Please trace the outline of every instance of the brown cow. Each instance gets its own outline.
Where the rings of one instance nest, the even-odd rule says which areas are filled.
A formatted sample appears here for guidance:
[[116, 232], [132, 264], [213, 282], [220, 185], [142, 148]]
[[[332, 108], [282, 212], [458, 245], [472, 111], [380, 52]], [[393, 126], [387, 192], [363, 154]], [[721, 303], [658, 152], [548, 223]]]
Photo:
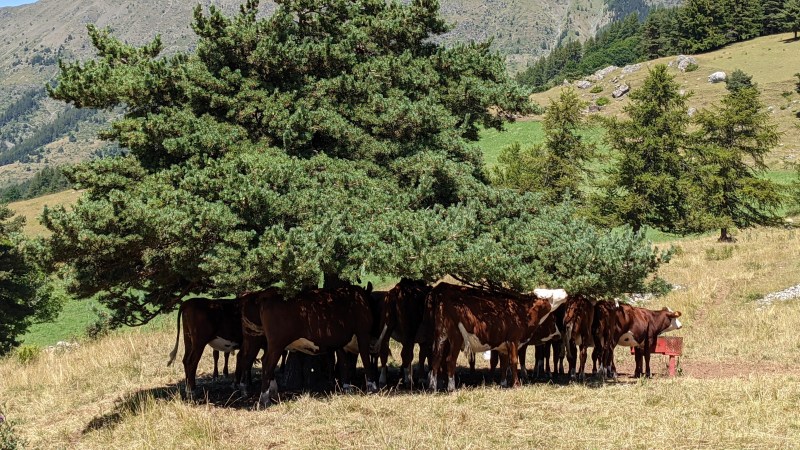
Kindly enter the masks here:
[[[370, 360], [370, 331], [372, 327], [372, 318], [366, 291], [361, 288], [353, 286], [334, 289], [317, 289], [303, 292], [293, 299], [286, 301], [267, 296], [260, 300], [260, 312], [261, 322], [268, 345], [262, 364], [262, 387], [258, 405], [265, 407], [269, 405], [273, 399], [277, 398], [278, 388], [275, 378], [275, 368], [284, 350], [292, 350], [314, 355], [335, 351], [341, 354], [344, 348], [357, 345], [367, 376], [367, 389], [371, 391], [377, 390], [374, 368]], [[349, 375], [346, 370], [347, 364], [340, 364], [343, 369], [342, 379], [344, 390], [350, 390]]]
[[[617, 345], [635, 348], [636, 367], [634, 377], [641, 377], [643, 373], [642, 362], [643, 356], [646, 367], [644, 373], [647, 378], [651, 377], [650, 364], [650, 354], [655, 351], [657, 336], [663, 333], [682, 328], [682, 324], [678, 319], [682, 314], [678, 311], [674, 312], [666, 307], [661, 310], [653, 310], [622, 304], [616, 311], [616, 316], [614, 334], [614, 341]], [[611, 363], [613, 376], [617, 376], [612, 357]], [[606, 364], [610, 363], [606, 359]]]
[[571, 379], [576, 379], [576, 365], [577, 361], [576, 346], [580, 353], [580, 365], [578, 369], [577, 378], [582, 382], [585, 378], [585, 364], [587, 357], [587, 348], [593, 345], [592, 330], [592, 326], [594, 315], [594, 306], [592, 301], [583, 296], [571, 296], [566, 303], [564, 322], [565, 331], [564, 340], [569, 368], [569, 374]]
[[[388, 370], [387, 365], [390, 352], [389, 345], [389, 338], [383, 339], [381, 323], [386, 312], [388, 291], [372, 291], [372, 285], [368, 282], [367, 292], [369, 292], [369, 305], [372, 316], [372, 321], [371, 338], [375, 338], [375, 341], [371, 343], [371, 348], [370, 352], [373, 365], [377, 368], [379, 362], [381, 366], [378, 383], [379, 387], [383, 387], [387, 384]], [[355, 370], [355, 358], [352, 358], [351, 368]]]
[[[520, 369], [520, 377], [524, 382], [528, 377], [526, 363], [526, 358], [528, 346], [533, 346], [537, 347], [546, 345], [550, 346], [552, 342], [556, 341], [560, 342], [562, 334], [557, 325], [557, 314], [553, 313], [548, 315], [544, 322], [537, 328], [527, 343], [520, 346], [518, 350], [518, 357]], [[496, 350], [492, 350], [490, 356], [490, 376], [494, 379], [494, 372], [500, 359], [500, 353]], [[544, 360], [539, 361], [537, 358], [534, 373], [538, 375], [544, 368]], [[470, 358], [471, 370], [474, 370], [474, 358]], [[503, 378], [507, 376], [507, 373], [502, 375]], [[549, 362], [548, 364], [548, 373], [549, 371]]]
[[596, 375], [598, 360], [600, 363], [600, 375], [603, 380], [608, 376], [613, 376], [609, 362], [613, 357], [613, 352], [616, 342], [614, 339], [614, 332], [616, 320], [616, 311], [619, 305], [615, 302], [604, 301], [600, 301], [596, 303], [594, 310], [594, 320], [592, 324], [592, 333], [594, 344], [594, 348], [592, 353], [593, 367], [592, 373]]
[[[546, 377], [551, 377], [555, 378], [556, 375], [564, 375], [564, 367], [563, 363], [564, 355], [564, 345], [563, 341], [564, 331], [564, 322], [565, 308], [560, 308], [548, 317], [548, 321], [552, 319], [557, 335], [553, 332], [552, 338], [542, 344], [536, 345], [535, 352], [536, 364], [534, 372], [537, 378]], [[553, 358], [553, 367], [551, 373], [550, 366], [550, 358], [551, 354]]]
[[[431, 339], [427, 337], [432, 335], [432, 330], [425, 332], [423, 325], [426, 308], [426, 299], [432, 288], [424, 282], [404, 278], [385, 295], [378, 328], [380, 332], [376, 345], [387, 345], [390, 337], [400, 342], [402, 346], [401, 355], [401, 375], [404, 385], [409, 388], [413, 387], [413, 372], [412, 368], [414, 344], [420, 344], [419, 369], [420, 375], [424, 375], [424, 360], [430, 355]], [[428, 324], [432, 325], [432, 320], [428, 320]], [[374, 353], [378, 349], [372, 349]]]
[[447, 362], [448, 390], [455, 390], [455, 369], [459, 352], [463, 349], [467, 354], [495, 349], [499, 350], [501, 355], [501, 373], [506, 373], [509, 364], [512, 370], [512, 382], [515, 387], [519, 384], [517, 370], [519, 345], [527, 343], [540, 325], [554, 309], [558, 307], [567, 297], [563, 290], [549, 291], [549, 299], [538, 298], [542, 290], [534, 296], [521, 296], [517, 298], [492, 293], [469, 287], [440, 283], [430, 293], [428, 299], [434, 306], [434, 344], [431, 371], [429, 377], [430, 388], [435, 391], [437, 387], [437, 377], [443, 361]]
[[169, 356], [168, 367], [172, 364], [176, 357], [179, 343], [181, 319], [184, 323], [184, 333], [185, 351], [183, 359], [186, 381], [186, 395], [192, 395], [196, 388], [196, 371], [206, 344], [217, 350], [227, 353], [240, 347], [242, 337], [240, 319], [240, 303], [238, 299], [229, 300], [223, 299], [192, 298], [182, 303], [179, 309], [177, 320], [177, 333], [175, 346]]
[[252, 381], [252, 368], [255, 360], [261, 350], [267, 351], [267, 342], [261, 322], [260, 311], [260, 305], [261, 299], [268, 298], [283, 299], [277, 288], [270, 288], [263, 291], [247, 294], [241, 297], [241, 315], [242, 343], [238, 354], [234, 382], [243, 393], [247, 395], [249, 385]]

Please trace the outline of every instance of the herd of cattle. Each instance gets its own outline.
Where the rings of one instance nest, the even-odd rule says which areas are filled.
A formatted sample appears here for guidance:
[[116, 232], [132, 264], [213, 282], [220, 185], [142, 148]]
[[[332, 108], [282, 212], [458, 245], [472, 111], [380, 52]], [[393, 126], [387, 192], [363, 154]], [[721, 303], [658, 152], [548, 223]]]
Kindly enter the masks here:
[[[554, 358], [553, 374], [563, 374], [563, 360], [566, 355], [570, 377], [583, 379], [588, 347], [592, 347], [593, 373], [616, 377], [612, 351], [616, 345], [635, 347], [636, 361], [635, 376], [650, 375], [650, 353], [654, 350], [658, 334], [681, 328], [680, 313], [668, 309], [652, 310], [606, 301], [595, 301], [582, 296], [570, 296], [562, 289], [537, 289], [530, 295], [491, 292], [476, 288], [441, 282], [434, 287], [422, 282], [404, 279], [388, 292], [353, 286], [305, 291], [293, 299], [285, 300], [279, 290], [273, 288], [244, 295], [233, 300], [189, 299], [181, 305], [177, 319], [178, 333], [169, 363], [173, 362], [177, 353], [181, 319], [184, 323], [185, 354], [183, 358], [187, 393], [195, 391], [197, 367], [206, 344], [214, 349], [214, 377], [217, 373], [218, 351], [224, 352], [226, 376], [229, 352], [238, 350], [234, 383], [245, 392], [251, 381], [252, 366], [259, 352], [263, 350], [260, 406], [266, 406], [278, 396], [275, 368], [286, 351], [297, 351], [312, 355], [335, 352], [337, 359], [345, 362], [347, 353], [360, 355], [370, 391], [386, 383], [390, 336], [401, 343], [401, 377], [405, 386], [413, 386], [412, 362], [415, 345], [419, 345], [419, 375], [424, 376], [424, 363], [428, 361], [428, 386], [435, 391], [441, 375], [446, 375], [447, 390], [455, 390], [455, 373], [459, 352], [465, 351], [473, 370], [475, 353], [491, 351], [492, 369], [500, 362], [502, 385], [507, 385], [507, 372], [511, 369], [512, 385], [519, 385], [519, 376], [527, 377], [525, 358], [527, 346], [535, 345], [536, 375], [550, 374], [550, 354]], [[345, 390], [351, 389], [349, 378], [355, 367], [350, 364], [340, 364], [340, 380]], [[376, 383], [378, 360], [382, 366]]]

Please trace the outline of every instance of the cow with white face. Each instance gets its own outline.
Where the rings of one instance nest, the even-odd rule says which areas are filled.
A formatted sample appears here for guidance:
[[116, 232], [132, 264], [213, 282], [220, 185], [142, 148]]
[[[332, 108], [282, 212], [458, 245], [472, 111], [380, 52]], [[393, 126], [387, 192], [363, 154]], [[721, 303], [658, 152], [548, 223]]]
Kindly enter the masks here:
[[[650, 354], [655, 351], [657, 337], [661, 334], [682, 328], [679, 318], [681, 313], [665, 307], [661, 310], [651, 310], [624, 304], [620, 304], [616, 311], [614, 334], [614, 342], [621, 346], [634, 347], [636, 363], [634, 377], [640, 377], [644, 374], [648, 379], [651, 375], [650, 366]], [[616, 371], [613, 365], [613, 356], [611, 361], [606, 361], [605, 365], [611, 365], [614, 377]], [[644, 357], [645, 367], [643, 371], [642, 362]]]

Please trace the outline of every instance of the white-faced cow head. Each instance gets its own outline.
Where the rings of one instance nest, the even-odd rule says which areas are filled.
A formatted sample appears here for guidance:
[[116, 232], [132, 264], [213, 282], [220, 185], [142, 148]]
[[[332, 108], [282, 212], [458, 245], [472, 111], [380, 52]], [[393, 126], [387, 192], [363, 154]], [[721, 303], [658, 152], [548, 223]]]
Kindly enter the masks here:
[[555, 310], [567, 301], [567, 292], [563, 289], [548, 289], [536, 288], [533, 292], [536, 297], [540, 299], [544, 299], [548, 300], [551, 306], [550, 312]]
[[664, 309], [666, 309], [667, 313], [667, 317], [670, 318], [670, 323], [669, 327], [665, 329], [662, 333], [665, 333], [671, 331], [680, 329], [683, 326], [678, 318], [682, 315], [680, 311], [673, 311], [668, 307]]

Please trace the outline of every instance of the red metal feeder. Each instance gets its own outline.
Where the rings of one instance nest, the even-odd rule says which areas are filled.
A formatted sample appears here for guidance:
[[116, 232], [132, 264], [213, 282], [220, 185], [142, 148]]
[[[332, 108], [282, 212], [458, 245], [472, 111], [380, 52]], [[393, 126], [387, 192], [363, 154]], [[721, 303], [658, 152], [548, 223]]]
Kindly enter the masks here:
[[[673, 378], [676, 374], [677, 356], [682, 356], [683, 342], [682, 337], [670, 336], [665, 336], [663, 337], [658, 337], [657, 339], [655, 351], [651, 353], [660, 354], [669, 356], [669, 376]], [[636, 352], [633, 346], [630, 350], [632, 355]]]

